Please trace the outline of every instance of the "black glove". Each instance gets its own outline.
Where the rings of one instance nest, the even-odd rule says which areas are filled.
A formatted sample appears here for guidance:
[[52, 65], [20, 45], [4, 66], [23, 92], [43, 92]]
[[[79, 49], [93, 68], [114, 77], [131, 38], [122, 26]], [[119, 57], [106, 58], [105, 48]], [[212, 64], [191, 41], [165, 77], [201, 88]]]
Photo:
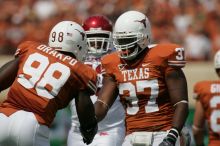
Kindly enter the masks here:
[[175, 146], [176, 141], [179, 135], [179, 133], [177, 129], [173, 128], [172, 127], [167, 135], [159, 145], [160, 146]]
[[161, 146], [175, 146], [175, 143], [172, 142], [165, 138], [166, 139], [162, 139], [164, 140], [158, 145]]
[[93, 140], [93, 139], [97, 132], [98, 128], [97, 121], [93, 126], [89, 128], [85, 128], [81, 126], [80, 129], [81, 134], [83, 138], [83, 142], [87, 144], [87, 145], [91, 143]]

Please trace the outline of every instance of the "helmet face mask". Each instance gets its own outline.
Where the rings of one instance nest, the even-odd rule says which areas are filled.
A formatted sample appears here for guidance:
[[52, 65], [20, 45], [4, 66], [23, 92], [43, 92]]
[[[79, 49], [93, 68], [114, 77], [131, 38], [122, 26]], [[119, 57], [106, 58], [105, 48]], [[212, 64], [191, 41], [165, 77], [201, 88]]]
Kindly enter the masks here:
[[77, 60], [82, 61], [84, 61], [87, 55], [88, 46], [87, 43], [85, 32], [82, 27], [78, 24], [74, 22], [70, 21], [62, 21], [55, 25], [52, 29], [49, 36], [49, 46], [55, 48], [55, 50], [62, 52], [68, 52], [74, 54]]
[[83, 25], [82, 25], [86, 33], [87, 37], [88, 46], [89, 46], [88, 50], [88, 54], [95, 56], [101, 56], [104, 54], [108, 53], [112, 46], [111, 47], [112, 39], [112, 25], [111, 21], [107, 18], [103, 16], [99, 15], [94, 15], [96, 16], [91, 16], [84, 21]]
[[102, 56], [100, 55], [108, 53], [110, 46], [111, 48], [110, 43], [111, 43], [110, 38], [109, 40], [111, 34], [109, 33], [103, 34], [105, 33], [96, 33], [98, 34], [93, 33], [89, 34], [91, 33], [87, 32], [87, 40], [89, 48], [88, 49], [88, 54], [96, 55], [97, 56]]
[[[150, 44], [151, 38], [151, 29], [150, 24], [147, 17], [143, 14], [139, 12], [135, 11], [129, 11], [124, 13], [123, 13], [116, 21], [113, 33], [113, 44], [118, 51], [121, 58], [127, 60], [131, 60], [133, 59], [146, 48]], [[126, 52], [128, 53], [123, 53]]]
[[[136, 35], [127, 35], [123, 36], [123, 35], [116, 36], [117, 35], [113, 36], [113, 44], [117, 49], [121, 58], [124, 59], [131, 60], [132, 59], [135, 57], [138, 51], [138, 41], [140, 41], [140, 37], [139, 39]], [[130, 57], [127, 59], [128, 55]]]

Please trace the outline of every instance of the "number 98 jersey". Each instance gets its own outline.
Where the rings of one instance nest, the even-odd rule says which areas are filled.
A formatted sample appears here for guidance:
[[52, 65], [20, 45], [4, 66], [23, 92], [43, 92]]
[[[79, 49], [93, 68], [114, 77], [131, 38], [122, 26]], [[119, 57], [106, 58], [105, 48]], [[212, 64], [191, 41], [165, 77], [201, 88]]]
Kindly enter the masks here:
[[102, 65], [104, 76], [111, 76], [116, 79], [118, 86], [120, 99], [126, 108], [126, 122], [127, 134], [137, 131], [164, 131], [170, 129], [171, 127], [174, 110], [173, 106], [170, 102], [170, 99], [168, 91], [165, 80], [165, 75], [170, 71], [175, 69], [184, 67], [185, 65], [184, 48], [181, 47], [175, 44], [156, 44], [154, 45], [150, 45], [148, 50], [143, 51], [134, 62], [130, 61], [125, 62], [125, 61], [119, 58], [117, 52], [107, 55], [102, 59]]
[[66, 107], [73, 97], [77, 97], [80, 90], [87, 90], [93, 94], [96, 92], [96, 84], [97, 76], [96, 72], [91, 69], [87, 66], [79, 62], [75, 59], [71, 57], [58, 52], [52, 48], [40, 43], [34, 42], [24, 42], [18, 46], [18, 48], [15, 54], [15, 57], [19, 57], [19, 68], [17, 74], [17, 76], [8, 93], [8, 97], [0, 107], [0, 112], [2, 112], [8, 116], [19, 110], [23, 110], [28, 111], [34, 113], [39, 123], [45, 125], [50, 126], [58, 109]]

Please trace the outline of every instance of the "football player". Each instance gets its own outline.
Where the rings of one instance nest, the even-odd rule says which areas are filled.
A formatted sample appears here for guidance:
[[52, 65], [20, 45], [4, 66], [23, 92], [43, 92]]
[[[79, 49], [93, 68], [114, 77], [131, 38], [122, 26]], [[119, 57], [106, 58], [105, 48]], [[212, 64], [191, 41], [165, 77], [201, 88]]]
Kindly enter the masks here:
[[[194, 138], [196, 145], [197, 146], [204, 146], [205, 121], [206, 122], [207, 120], [208, 127], [209, 141], [208, 146], [216, 146], [220, 145], [220, 125], [219, 121], [220, 115], [220, 105], [219, 107], [220, 101], [220, 80], [215, 80], [211, 81], [201, 81], [195, 84], [194, 89], [194, 98], [196, 99], [195, 106], [195, 111], [193, 125], [192, 127], [193, 131]], [[215, 54], [214, 59], [214, 67], [217, 74], [220, 78], [220, 51], [219, 51]]]
[[[82, 25], [84, 29], [87, 36], [87, 41], [89, 46], [88, 51], [87, 57], [85, 63], [93, 68], [98, 74], [99, 81], [98, 87], [98, 91], [102, 85], [101, 80], [102, 82], [101, 67], [100, 58], [104, 55], [112, 52], [112, 24], [110, 20], [106, 17], [101, 15], [95, 15], [89, 17], [84, 21]], [[118, 97], [109, 110], [107, 115], [98, 125], [98, 131], [93, 141], [89, 146], [121, 146], [124, 139], [125, 133], [125, 127], [124, 123], [125, 113], [121, 103], [120, 102]], [[68, 146], [85, 146], [80, 135], [79, 127], [79, 123], [75, 107], [75, 102], [73, 101], [71, 102], [72, 120], [72, 126], [69, 132], [68, 139]], [[94, 95], [90, 97], [94, 103], [97, 99], [97, 95]]]
[[80, 123], [80, 130], [84, 139], [85, 143], [90, 144], [97, 130], [97, 123], [94, 112], [94, 107], [92, 102], [90, 96], [96, 92], [96, 85], [97, 75], [95, 71], [89, 67], [80, 62], [84, 60], [88, 48], [85, 33], [82, 27], [77, 23], [70, 21], [62, 21], [55, 25], [51, 31], [49, 37], [49, 46], [41, 43], [28, 41], [29, 42], [24, 42], [19, 45], [15, 54], [15, 59], [2, 66], [0, 70], [0, 92], [10, 86], [7, 98], [0, 106], [0, 146], [49, 146], [49, 128], [58, 110], [66, 107], [73, 97], [76, 97], [76, 107]]
[[128, 11], [120, 15], [115, 24], [113, 32], [113, 43], [117, 51], [103, 57], [101, 61], [102, 65], [103, 81], [103, 85], [100, 91], [98, 99], [95, 104], [95, 110], [98, 121], [102, 120], [118, 95], [119, 94], [121, 101], [126, 108], [126, 136], [122, 146], [135, 146], [139, 145], [150, 146], [178, 146], [180, 142], [178, 138], [186, 120], [188, 113], [188, 103], [187, 84], [185, 76], [181, 68], [184, 67], [186, 62], [184, 58], [184, 48], [175, 44], [150, 44], [151, 40], [151, 29], [149, 20], [143, 13], [136, 11]]

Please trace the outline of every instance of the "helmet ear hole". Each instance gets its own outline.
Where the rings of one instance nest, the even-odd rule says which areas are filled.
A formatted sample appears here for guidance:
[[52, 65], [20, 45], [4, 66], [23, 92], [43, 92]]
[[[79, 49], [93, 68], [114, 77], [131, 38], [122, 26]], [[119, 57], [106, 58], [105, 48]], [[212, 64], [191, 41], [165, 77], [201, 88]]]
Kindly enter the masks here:
[[[132, 48], [135, 44], [139, 44], [137, 45], [142, 49], [139, 49], [133, 52], [133, 53], [127, 54], [127, 56], [121, 55], [119, 56], [123, 59], [125, 59], [129, 60], [132, 58], [134, 58], [146, 48], [150, 44], [151, 36], [151, 28], [150, 23], [148, 19], [144, 14], [137, 11], [128, 11], [119, 16], [119, 17], [116, 21], [113, 32], [113, 43], [115, 47], [119, 52], [123, 49], [128, 49]], [[127, 44], [121, 44], [117, 42], [120, 39], [125, 39], [128, 38], [136, 38], [138, 39], [125, 43]], [[132, 52], [133, 51], [126, 51], [128, 52]]]

